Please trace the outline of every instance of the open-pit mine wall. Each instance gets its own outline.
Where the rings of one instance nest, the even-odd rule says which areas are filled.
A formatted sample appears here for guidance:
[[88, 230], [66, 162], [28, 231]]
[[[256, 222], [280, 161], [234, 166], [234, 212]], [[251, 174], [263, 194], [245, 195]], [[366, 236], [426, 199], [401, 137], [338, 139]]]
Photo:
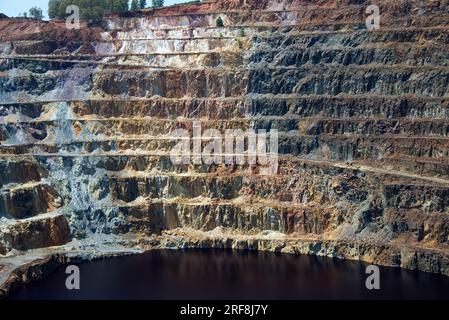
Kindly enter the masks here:
[[[449, 275], [449, 1], [377, 1], [381, 16], [379, 29], [367, 30], [365, 10], [372, 1], [355, 0], [323, 1], [228, 0], [197, 3], [108, 17], [105, 26], [68, 30], [63, 21], [42, 22], [22, 19], [0, 19], [0, 255], [9, 258], [50, 247], [65, 248], [72, 242], [109, 235], [132, 247], [164, 246], [175, 247], [227, 247], [333, 256]], [[205, 129], [279, 130], [279, 164], [276, 176], [262, 175], [257, 165], [174, 165], [169, 156], [176, 142], [170, 139], [171, 131], [181, 128], [191, 131], [195, 120]], [[217, 17], [222, 17], [224, 27], [216, 27]]]

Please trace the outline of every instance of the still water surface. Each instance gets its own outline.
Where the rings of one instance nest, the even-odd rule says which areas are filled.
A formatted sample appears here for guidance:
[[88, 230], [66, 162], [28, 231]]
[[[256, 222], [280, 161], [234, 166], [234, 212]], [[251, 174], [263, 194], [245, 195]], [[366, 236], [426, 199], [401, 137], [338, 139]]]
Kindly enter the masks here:
[[65, 267], [60, 268], [44, 280], [31, 283], [19, 289], [12, 294], [11, 299], [449, 299], [449, 277], [392, 268], [381, 268], [381, 291], [368, 291], [365, 286], [365, 264], [355, 262], [309, 256], [296, 256], [280, 254], [210, 250], [189, 250], [187, 251], [153, 251], [145, 254], [83, 263], [79, 265], [81, 277], [81, 289], [77, 291], [70, 291], [65, 288]]

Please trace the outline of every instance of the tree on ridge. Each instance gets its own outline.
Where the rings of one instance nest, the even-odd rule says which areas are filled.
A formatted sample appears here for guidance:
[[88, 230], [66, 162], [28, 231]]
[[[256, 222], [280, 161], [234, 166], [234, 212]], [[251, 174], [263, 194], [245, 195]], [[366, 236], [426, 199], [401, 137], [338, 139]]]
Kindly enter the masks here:
[[165, 2], [164, 0], [152, 0], [152, 7], [156, 8], [159, 7], [163, 7]]
[[139, 8], [142, 9], [146, 8], [147, 4], [146, 0], [140, 0], [139, 3]]

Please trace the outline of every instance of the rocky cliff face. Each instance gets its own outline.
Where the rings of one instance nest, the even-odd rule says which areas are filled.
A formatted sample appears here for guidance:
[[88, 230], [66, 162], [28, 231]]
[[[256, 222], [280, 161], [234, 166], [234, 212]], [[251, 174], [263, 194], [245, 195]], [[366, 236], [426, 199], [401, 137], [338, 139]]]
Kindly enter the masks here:
[[[107, 18], [107, 27], [67, 31], [65, 23], [0, 19], [0, 254], [11, 271], [15, 263], [35, 254], [97, 252], [100, 243], [112, 248], [148, 249], [154, 247], [230, 247], [324, 255], [449, 274], [449, 24], [449, 1], [379, 1], [381, 24], [379, 31], [365, 29], [366, 9], [371, 1], [229, 0], [211, 1]], [[174, 165], [168, 156], [174, 144], [169, 135], [176, 128], [191, 129], [193, 121], [199, 121], [204, 129], [279, 129], [279, 166], [276, 176], [263, 176], [255, 165]], [[224, 21], [224, 27], [215, 27], [218, 16]]]

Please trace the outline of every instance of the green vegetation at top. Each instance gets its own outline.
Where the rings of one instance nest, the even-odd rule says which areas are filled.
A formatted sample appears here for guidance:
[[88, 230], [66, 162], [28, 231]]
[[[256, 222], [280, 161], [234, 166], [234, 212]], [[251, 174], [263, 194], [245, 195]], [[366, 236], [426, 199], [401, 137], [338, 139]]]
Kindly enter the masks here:
[[164, 0], [152, 0], [152, 7], [163, 7], [165, 2]]
[[79, 13], [81, 18], [92, 23], [100, 22], [105, 14], [114, 13], [120, 13], [128, 11], [128, 0], [49, 0], [48, 11], [49, 18], [54, 19], [64, 19], [73, 12], [66, 12], [67, 7], [73, 5], [79, 7]]
[[131, 2], [131, 6], [130, 10], [132, 11], [136, 11], [139, 10], [139, 5], [138, 0], [132, 0]]
[[30, 17], [35, 19], [42, 20], [43, 18], [43, 14], [42, 9], [41, 9], [37, 7], [32, 7], [29, 11], [29, 15]]
[[39, 20], [42, 20], [43, 18], [43, 12], [41, 8], [36, 7], [32, 7], [29, 11], [27, 14], [27, 12], [23, 12], [23, 14], [20, 14], [17, 16], [26, 18], [28, 17]]
[[[64, 19], [74, 12], [66, 12], [68, 6], [74, 5], [78, 7], [80, 16], [84, 20], [88, 21], [91, 23], [97, 23], [101, 21], [104, 15], [112, 13], [121, 13], [129, 11], [129, 0], [49, 0], [48, 9], [48, 14], [50, 19]], [[143, 9], [147, 7], [147, 0], [131, 0], [131, 10], [135, 11]], [[164, 0], [152, 0], [152, 7], [160, 7], [164, 6]]]

